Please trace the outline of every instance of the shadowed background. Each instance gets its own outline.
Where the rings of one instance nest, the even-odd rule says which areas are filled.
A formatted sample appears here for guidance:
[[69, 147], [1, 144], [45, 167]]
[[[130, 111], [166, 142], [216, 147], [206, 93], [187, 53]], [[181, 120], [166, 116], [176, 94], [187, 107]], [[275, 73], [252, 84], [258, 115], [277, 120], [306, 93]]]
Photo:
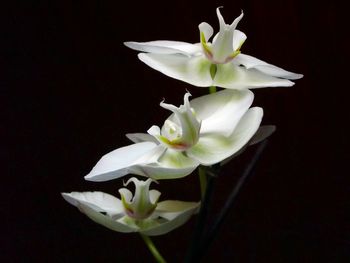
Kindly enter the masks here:
[[[349, 39], [345, 25], [346, 17], [340, 15], [341, 8], [334, 3], [323, 4], [315, 1], [264, 1], [250, 0], [213, 2], [198, 1], [152, 2], [83, 1], [29, 2], [10, 8], [5, 23], [1, 64], [3, 69], [1, 91], [3, 98], [1, 114], [9, 124], [4, 125], [4, 150], [1, 155], [6, 164], [2, 182], [2, 223], [1, 258], [15, 262], [31, 261], [60, 262], [82, 261], [95, 262], [152, 262], [152, 257], [137, 234], [122, 234], [110, 231], [94, 223], [61, 198], [60, 192], [101, 190], [118, 196], [117, 189], [122, 186], [123, 179], [100, 183], [87, 182], [83, 178], [103, 154], [130, 143], [123, 134], [133, 132], [144, 132], [153, 124], [161, 125], [169, 113], [158, 105], [164, 97], [168, 103], [179, 105], [187, 89], [194, 97], [207, 93], [206, 89], [194, 87], [156, 72], [138, 60], [135, 52], [122, 45], [124, 41], [176, 40], [195, 43], [199, 41], [198, 23], [205, 21], [218, 30], [215, 8], [223, 4], [222, 14], [228, 24], [243, 10], [245, 15], [238, 28], [247, 34], [248, 38], [241, 51], [294, 72], [306, 75], [294, 87], [254, 90], [256, 97], [253, 105], [264, 107], [263, 124], [273, 124], [278, 127], [256, 168], [256, 173], [248, 180], [213, 245], [207, 253], [206, 262], [350, 262], [349, 187], [347, 164], [349, 160], [347, 92], [347, 66]], [[153, 238], [162, 253], [171, 262], [182, 262], [196, 220], [192, 219], [188, 224], [166, 235]], [[256, 148], [252, 147], [225, 167], [217, 183], [211, 219], [213, 219]], [[162, 199], [198, 200], [200, 193], [196, 173], [181, 180], [163, 181], [154, 187], [162, 192]]]

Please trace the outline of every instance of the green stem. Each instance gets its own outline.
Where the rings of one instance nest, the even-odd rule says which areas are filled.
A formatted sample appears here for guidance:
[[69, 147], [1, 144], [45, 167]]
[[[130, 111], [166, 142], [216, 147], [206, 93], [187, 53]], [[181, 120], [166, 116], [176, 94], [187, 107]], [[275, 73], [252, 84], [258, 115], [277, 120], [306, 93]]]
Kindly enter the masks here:
[[211, 94], [216, 92], [217, 90], [218, 89], [214, 86], [210, 86], [209, 89], [209, 93]]
[[199, 254], [202, 252], [198, 250], [203, 236], [204, 236], [204, 232], [206, 224], [207, 217], [209, 212], [209, 208], [214, 190], [214, 185], [216, 177], [217, 177], [218, 171], [215, 167], [202, 167], [204, 175], [208, 174], [207, 181], [207, 185], [205, 191], [204, 197], [202, 199], [201, 205], [191, 242], [186, 255], [185, 262], [187, 263], [200, 262], [196, 259], [201, 256]]
[[145, 243], [152, 254], [156, 260], [156, 262], [161, 263], [166, 263], [165, 259], [162, 256], [157, 249], [155, 245], [151, 239], [151, 238], [145, 235], [141, 234], [140, 234]]
[[204, 198], [205, 192], [207, 187], [207, 183], [206, 168], [203, 166], [199, 166], [198, 169], [199, 177], [200, 181], [201, 197], [202, 201]]

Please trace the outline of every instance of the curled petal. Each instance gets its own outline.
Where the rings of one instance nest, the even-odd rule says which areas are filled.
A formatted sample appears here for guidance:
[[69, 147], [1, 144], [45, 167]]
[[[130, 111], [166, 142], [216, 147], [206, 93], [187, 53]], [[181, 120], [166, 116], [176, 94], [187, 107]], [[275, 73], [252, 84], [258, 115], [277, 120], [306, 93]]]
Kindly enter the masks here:
[[162, 130], [161, 142], [164, 142], [168, 147], [179, 150], [184, 150], [190, 147], [195, 144], [198, 140], [201, 123], [196, 117], [190, 105], [189, 100], [190, 93], [186, 93], [184, 97], [184, 104], [179, 107], [176, 107], [173, 105], [162, 102], [160, 103], [161, 107], [172, 111], [177, 119], [180, 126], [168, 120], [165, 123]]

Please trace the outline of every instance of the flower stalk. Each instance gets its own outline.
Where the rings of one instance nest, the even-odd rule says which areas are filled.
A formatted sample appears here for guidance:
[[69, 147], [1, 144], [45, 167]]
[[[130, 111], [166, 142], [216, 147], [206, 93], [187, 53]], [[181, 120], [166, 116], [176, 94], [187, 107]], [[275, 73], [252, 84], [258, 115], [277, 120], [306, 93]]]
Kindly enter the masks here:
[[153, 242], [150, 237], [146, 235], [140, 234], [145, 243], [149, 250], [155, 258], [156, 262], [161, 263], [166, 263], [166, 261], [160, 253]]
[[[242, 175], [233, 189], [229, 196], [227, 200], [213, 224], [207, 235], [206, 235], [204, 240], [199, 247], [199, 251], [206, 251], [209, 247], [216, 236], [221, 225], [228, 214], [234, 203], [242, 187], [246, 181], [248, 177], [252, 175], [255, 166], [267, 144], [269, 140], [264, 140], [259, 146], [251, 160], [246, 167]], [[204, 256], [204, 252], [203, 254], [200, 256]]]

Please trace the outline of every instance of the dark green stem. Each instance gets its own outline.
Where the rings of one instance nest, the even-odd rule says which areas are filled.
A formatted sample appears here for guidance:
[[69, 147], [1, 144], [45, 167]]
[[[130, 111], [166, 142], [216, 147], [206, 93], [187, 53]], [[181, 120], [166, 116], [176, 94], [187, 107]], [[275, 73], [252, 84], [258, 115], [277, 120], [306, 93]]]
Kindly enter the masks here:
[[207, 180], [207, 185], [204, 197], [202, 200], [200, 209], [191, 243], [186, 256], [185, 262], [189, 263], [196, 262], [199, 257], [199, 246], [202, 239], [204, 235], [204, 228], [209, 209], [209, 207], [214, 188], [214, 183], [217, 176], [218, 172], [214, 167], [203, 167], [202, 173], [204, 173], [203, 177], [204, 176], [208, 175]]
[[201, 197], [202, 200], [204, 200], [205, 193], [207, 186], [207, 180], [206, 167], [202, 166], [199, 166], [198, 168], [198, 172], [200, 181]]
[[166, 261], [165, 260], [157, 249], [150, 237], [146, 235], [140, 234], [145, 243], [157, 262], [160, 263], [166, 263]]
[[[253, 157], [245, 169], [242, 175], [233, 189], [228, 198], [224, 206], [220, 211], [219, 215], [218, 215], [206, 237], [202, 243], [200, 247], [200, 251], [205, 251], [208, 249], [218, 232], [219, 228], [223, 222], [234, 202], [241, 188], [245, 182], [247, 178], [251, 175], [256, 164], [268, 142], [267, 139], [260, 144], [255, 153]], [[202, 255], [203, 256], [204, 252]]]

